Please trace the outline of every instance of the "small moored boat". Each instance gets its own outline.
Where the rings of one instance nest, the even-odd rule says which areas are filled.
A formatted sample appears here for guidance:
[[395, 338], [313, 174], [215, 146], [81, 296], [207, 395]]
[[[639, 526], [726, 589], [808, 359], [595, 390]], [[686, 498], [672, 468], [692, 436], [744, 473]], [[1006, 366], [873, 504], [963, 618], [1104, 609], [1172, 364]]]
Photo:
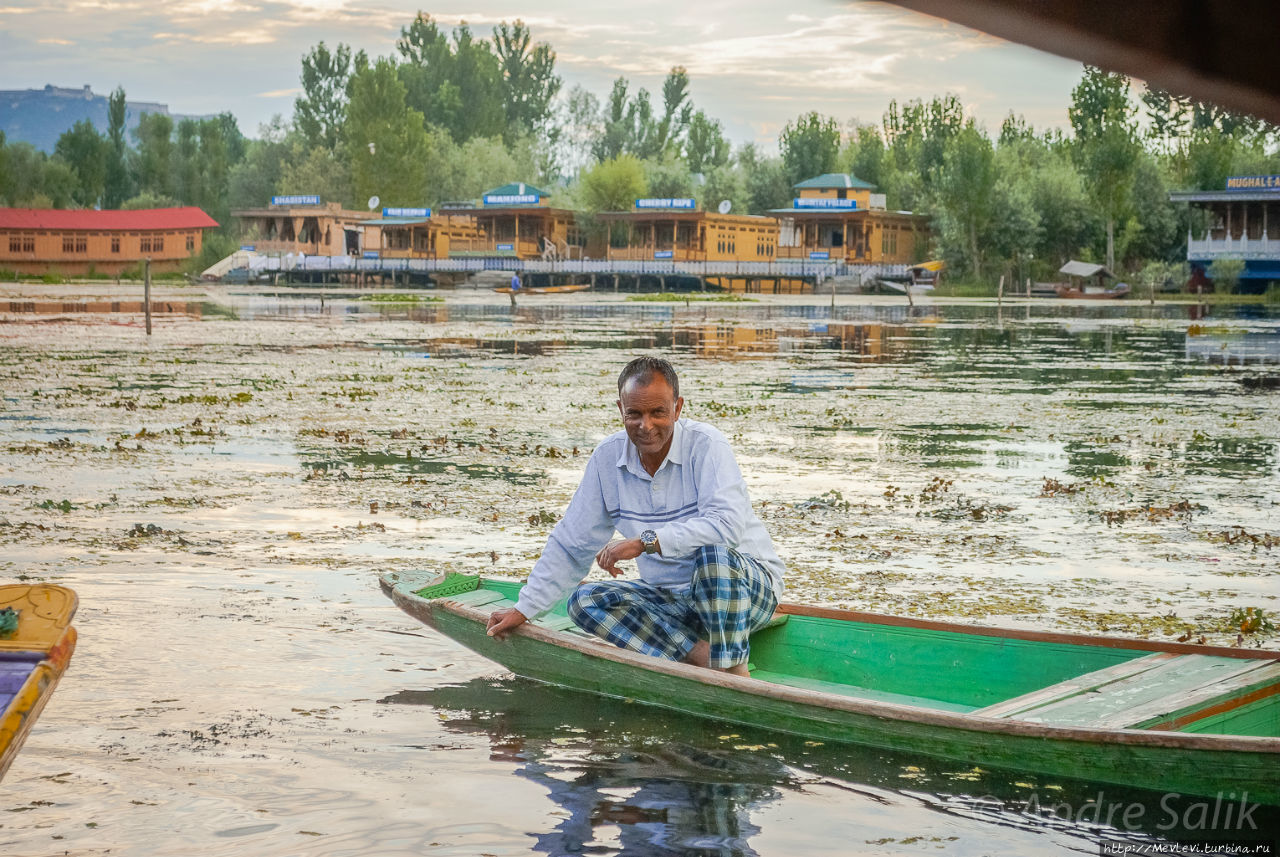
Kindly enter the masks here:
[[0, 615], [4, 620], [0, 627], [6, 629], [0, 637], [0, 779], [4, 776], [67, 667], [75, 647], [77, 635], [70, 623], [77, 609], [77, 596], [71, 589], [50, 584], [18, 584], [0, 586]]
[[861, 744], [980, 765], [1194, 795], [1247, 792], [1251, 801], [1280, 805], [1280, 652], [1191, 645], [1088, 635], [1007, 630], [787, 604], [751, 640], [750, 679], [628, 652], [578, 630], [561, 605], [501, 642], [486, 636], [486, 619], [493, 610], [513, 606], [522, 583], [467, 575], [400, 572], [383, 575], [380, 585], [398, 606], [427, 625], [519, 675], [582, 690], [822, 740]]

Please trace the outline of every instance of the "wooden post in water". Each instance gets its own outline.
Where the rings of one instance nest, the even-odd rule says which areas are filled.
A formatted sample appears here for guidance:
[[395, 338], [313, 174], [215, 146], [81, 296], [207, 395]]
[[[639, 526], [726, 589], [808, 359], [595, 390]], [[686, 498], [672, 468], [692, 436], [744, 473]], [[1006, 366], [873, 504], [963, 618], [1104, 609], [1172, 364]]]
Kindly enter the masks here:
[[145, 329], [147, 337], [152, 335], [151, 298], [151, 277], [150, 270], [151, 260], [149, 257], [144, 260], [144, 301]]
[[1031, 279], [1028, 277], [1025, 284], [1026, 286], [1026, 295], [1029, 299], [1031, 296]]
[[1002, 273], [998, 284], [997, 297], [998, 305], [1002, 304], [1003, 293], [1005, 277]]

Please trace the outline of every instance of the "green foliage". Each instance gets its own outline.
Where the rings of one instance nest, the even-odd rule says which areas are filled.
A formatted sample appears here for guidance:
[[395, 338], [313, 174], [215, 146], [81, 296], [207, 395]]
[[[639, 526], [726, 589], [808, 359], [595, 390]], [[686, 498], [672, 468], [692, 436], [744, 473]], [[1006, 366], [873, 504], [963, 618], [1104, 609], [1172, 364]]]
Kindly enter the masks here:
[[493, 30], [493, 38], [500, 67], [505, 121], [504, 139], [511, 144], [518, 136], [536, 133], [545, 127], [551, 115], [552, 102], [562, 85], [562, 80], [554, 72], [556, 53], [545, 43], [531, 45], [531, 33], [523, 21], [518, 20], [513, 24], [502, 23]]
[[[283, 158], [274, 191], [280, 194], [317, 194], [324, 200], [340, 202], [347, 207], [357, 206], [357, 198], [353, 188], [350, 162], [342, 143], [335, 151], [320, 146], [307, 150], [299, 138], [288, 147], [288, 154]], [[257, 196], [250, 204], [256, 206], [263, 205], [272, 192], [269, 187], [266, 192]], [[367, 196], [359, 201], [361, 209]]]
[[622, 211], [631, 209], [636, 198], [645, 196], [647, 192], [646, 175], [643, 163], [633, 155], [624, 154], [599, 164], [582, 175], [580, 182], [580, 202], [586, 212], [593, 214], [605, 211]]
[[695, 183], [688, 164], [679, 158], [670, 157], [659, 161], [645, 161], [646, 194], [656, 197], [691, 197], [695, 195]]
[[161, 196], [147, 190], [123, 202], [120, 206], [121, 210], [137, 210], [179, 207], [181, 202], [170, 197]]
[[1245, 260], [1238, 257], [1224, 257], [1215, 258], [1208, 267], [1207, 274], [1218, 290], [1229, 293], [1234, 291], [1245, 268]]
[[323, 147], [331, 152], [337, 147], [341, 130], [345, 119], [347, 87], [352, 73], [352, 56], [350, 47], [340, 42], [332, 52], [322, 40], [302, 60], [301, 80], [304, 93], [295, 100], [294, 123], [307, 148]]
[[137, 144], [133, 159], [133, 169], [139, 193], [169, 197], [174, 194], [173, 171], [173, 136], [174, 124], [172, 118], [164, 114], [151, 114], [143, 113], [133, 134]]
[[70, 195], [76, 204], [91, 208], [103, 198], [105, 186], [109, 145], [88, 120], [82, 120], [75, 123], [72, 128], [61, 135], [55, 147], [55, 155], [67, 164], [75, 175], [76, 186]]
[[783, 160], [791, 186], [807, 179], [835, 171], [840, 149], [840, 131], [838, 121], [811, 111], [784, 126], [779, 139]]
[[118, 87], [111, 94], [108, 100], [108, 118], [107, 149], [102, 200], [104, 208], [118, 208], [121, 202], [131, 196], [132, 183], [127, 169], [125, 132], [126, 116], [126, 96], [123, 88]]
[[387, 205], [408, 205], [419, 201], [426, 178], [426, 159], [429, 143], [422, 113], [406, 106], [406, 90], [392, 61], [380, 58], [372, 65], [356, 72], [350, 83], [350, 96], [342, 136], [351, 168], [352, 190], [358, 201], [376, 195]]
[[699, 110], [693, 116], [688, 126], [685, 148], [685, 159], [692, 173], [703, 174], [726, 165], [730, 155], [730, 144], [724, 136], [721, 123], [708, 117], [703, 111]]
[[[422, 115], [427, 122], [444, 129], [458, 142], [465, 142], [475, 136], [488, 137], [501, 135], [505, 131], [506, 111], [503, 75], [498, 56], [488, 42], [475, 40], [470, 29], [465, 23], [454, 29], [451, 40], [427, 14], [420, 13], [408, 28], [402, 28], [397, 48], [403, 61], [397, 70], [405, 89], [407, 105]], [[519, 83], [528, 84], [527, 78]]]
[[1117, 222], [1125, 218], [1130, 212], [1141, 148], [1134, 119], [1134, 109], [1128, 101], [1128, 78], [1121, 74], [1108, 72], [1086, 65], [1084, 77], [1074, 90], [1068, 114], [1075, 134], [1076, 163], [1084, 176], [1092, 199], [1104, 218], [1107, 232], [1106, 266], [1115, 270], [1114, 228]]
[[994, 193], [998, 179], [993, 148], [987, 137], [971, 120], [954, 139], [952, 144], [944, 154], [936, 189], [939, 219], [947, 236], [947, 242], [963, 261], [963, 265], [977, 277], [981, 276], [983, 249], [990, 244], [995, 216]]

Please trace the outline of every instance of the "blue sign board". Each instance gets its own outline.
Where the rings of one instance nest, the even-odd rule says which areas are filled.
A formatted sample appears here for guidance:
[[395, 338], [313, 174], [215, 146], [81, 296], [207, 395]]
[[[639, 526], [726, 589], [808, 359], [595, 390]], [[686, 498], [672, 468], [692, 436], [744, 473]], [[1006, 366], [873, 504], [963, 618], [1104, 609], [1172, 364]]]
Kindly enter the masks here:
[[283, 195], [281, 196], [273, 196], [271, 200], [271, 204], [277, 206], [312, 206], [321, 204], [320, 196], [316, 195]]
[[1256, 175], [1252, 176], [1237, 176], [1227, 177], [1225, 189], [1230, 191], [1241, 190], [1280, 190], [1280, 175]]
[[644, 198], [635, 200], [635, 209], [665, 209], [694, 210], [696, 205], [695, 198]]
[[383, 207], [382, 211], [383, 217], [430, 218], [432, 213], [430, 208]]
[[808, 257], [812, 260], [827, 260], [831, 257], [829, 251], [811, 251]]
[[483, 198], [483, 204], [488, 206], [537, 205], [540, 200], [540, 196], [536, 194], [486, 194]]
[[363, 258], [370, 259], [375, 259], [380, 258], [380, 252], [373, 250], [366, 250], [362, 252]]
[[514, 251], [514, 243], [500, 243], [496, 245], [496, 250], [501, 251]]
[[673, 250], [660, 250], [654, 252], [654, 259], [673, 259]]
[[816, 198], [793, 198], [793, 208], [829, 209], [834, 210], [856, 210], [858, 202], [854, 199]]
[[252, 252], [256, 250], [255, 245], [250, 244], [240, 245], [240, 251], [247, 251]]

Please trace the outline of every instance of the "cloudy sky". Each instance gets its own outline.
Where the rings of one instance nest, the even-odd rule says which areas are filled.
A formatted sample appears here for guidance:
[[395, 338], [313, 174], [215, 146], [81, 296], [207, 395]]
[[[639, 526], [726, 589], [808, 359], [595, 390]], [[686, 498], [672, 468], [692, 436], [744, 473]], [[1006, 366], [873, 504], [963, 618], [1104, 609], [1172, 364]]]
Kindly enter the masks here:
[[604, 98], [619, 74], [657, 94], [667, 69], [679, 63], [689, 68], [694, 103], [722, 121], [731, 140], [775, 144], [778, 130], [793, 117], [813, 109], [846, 121], [879, 122], [887, 103], [953, 92], [992, 133], [1011, 109], [1039, 127], [1065, 125], [1070, 91], [1081, 75], [1080, 64], [999, 40], [955, 25], [873, 2], [825, 0], [634, 0], [626, 5], [568, 0], [470, 0], [432, 8], [395, 0], [0, 0], [0, 90], [89, 85], [102, 94], [121, 84], [131, 100], [162, 102], [176, 113], [201, 114], [230, 110], [249, 135], [274, 114], [290, 115], [299, 84], [300, 57], [316, 42], [345, 42], [374, 56], [393, 54], [396, 35], [421, 7], [445, 26], [466, 20], [477, 33], [488, 33], [495, 23], [521, 18], [556, 51], [566, 90], [576, 83]]

